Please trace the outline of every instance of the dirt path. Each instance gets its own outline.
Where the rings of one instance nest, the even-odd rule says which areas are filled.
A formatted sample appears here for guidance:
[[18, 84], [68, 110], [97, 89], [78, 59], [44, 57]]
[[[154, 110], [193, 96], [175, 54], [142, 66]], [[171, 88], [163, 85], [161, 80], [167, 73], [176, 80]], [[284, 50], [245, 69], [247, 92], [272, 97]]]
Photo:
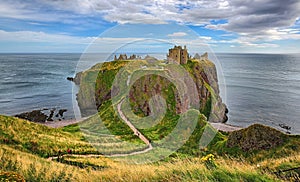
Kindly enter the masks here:
[[79, 123], [80, 122], [88, 118], [89, 117], [83, 117], [85, 118], [75, 119], [66, 120], [58, 121], [49, 121], [44, 123], [40, 123], [40, 124], [45, 125], [49, 127], [56, 128], [58, 128], [66, 126], [73, 124]]
[[[121, 109], [121, 105], [123, 104], [124, 100], [124, 99], [118, 103], [117, 108], [119, 114], [121, 118], [130, 128], [134, 133], [136, 135], [145, 143], [148, 147], [142, 150], [128, 153], [124, 154], [113, 154], [109, 155], [97, 154], [90, 154], [86, 155], [76, 154], [66, 154], [59, 156], [61, 157], [65, 156], [84, 157], [98, 157], [102, 156], [117, 157], [127, 156], [145, 153], [153, 149], [153, 147], [150, 142], [125, 116]], [[79, 120], [68, 120], [44, 123], [44, 125], [55, 128], [57, 128], [65, 126], [72, 124], [78, 123], [88, 118], [82, 118]], [[220, 131], [230, 132], [233, 131], [242, 129], [242, 127], [234, 126], [222, 123], [210, 123], [214, 128]], [[54, 157], [49, 157], [48, 160], [54, 160], [58, 158], [58, 156], [52, 156]]]
[[[145, 153], [151, 150], [152, 150], [152, 145], [151, 147], [147, 147], [147, 148], [140, 151], [130, 152], [132, 153], [116, 154], [63, 154], [59, 156], [60, 158], [65, 156], [80, 157], [86, 158], [99, 157], [123, 157], [133, 155]], [[49, 160], [50, 160], [50, 161], [58, 159], [58, 156], [53, 156], [46, 159]]]
[[134, 133], [136, 135], [146, 144], [150, 147], [148, 148], [152, 148], [152, 146], [150, 142], [141, 132], [137, 130], [133, 124], [128, 120], [121, 110], [121, 106], [124, 100], [122, 100], [117, 106], [118, 112], [123, 121], [127, 124]]
[[221, 131], [230, 132], [238, 130], [243, 129], [243, 127], [235, 126], [230, 125], [222, 123], [210, 123], [216, 130]]
[[[148, 147], [142, 150], [128, 153], [122, 154], [104, 154], [106, 155], [100, 154], [90, 154], [86, 155], [74, 154], [64, 154], [59, 157], [61, 157], [65, 156], [84, 157], [98, 157], [102, 156], [117, 157], [127, 156], [145, 153], [153, 149], [153, 147], [148, 139], [139, 131], [135, 127], [126, 117], [122, 111], [121, 108], [121, 106], [124, 100], [120, 100], [122, 101], [117, 105], [117, 109], [119, 114], [122, 119], [130, 128], [134, 133], [136, 135], [147, 145], [148, 145]], [[76, 120], [69, 120], [57, 122], [50, 122], [43, 124], [45, 125], [56, 128], [66, 126], [68, 125], [77, 123], [87, 118], [82, 118], [82, 119], [78, 121]], [[58, 156], [51, 156], [53, 157], [49, 157], [48, 160], [54, 160], [58, 158]]]

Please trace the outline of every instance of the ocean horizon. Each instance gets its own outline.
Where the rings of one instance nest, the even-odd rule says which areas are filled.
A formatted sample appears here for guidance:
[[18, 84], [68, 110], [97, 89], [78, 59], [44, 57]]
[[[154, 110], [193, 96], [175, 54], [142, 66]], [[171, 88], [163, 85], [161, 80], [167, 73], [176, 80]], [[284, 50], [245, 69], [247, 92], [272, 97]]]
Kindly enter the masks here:
[[[254, 123], [259, 123], [271, 126], [285, 131], [279, 126], [283, 124], [291, 127], [291, 133], [296, 134], [300, 134], [300, 123], [297, 121], [300, 116], [300, 54], [279, 54], [243, 53], [216, 53], [223, 72], [218, 72], [219, 76], [223, 76], [225, 81], [225, 87], [219, 87], [224, 94], [222, 97], [229, 110], [229, 117], [228, 124], [246, 127]], [[95, 64], [95, 60], [82, 62], [78, 65], [81, 53], [0, 53], [0, 114], [9, 115], [13, 115], [34, 110], [47, 108], [66, 109], [65, 118], [70, 119], [75, 118], [72, 100], [74, 84], [66, 79], [68, 77], [73, 77], [77, 71], [85, 70]], [[111, 60], [112, 57], [106, 57], [104, 53], [102, 57], [97, 57], [98, 63], [107, 60]]]

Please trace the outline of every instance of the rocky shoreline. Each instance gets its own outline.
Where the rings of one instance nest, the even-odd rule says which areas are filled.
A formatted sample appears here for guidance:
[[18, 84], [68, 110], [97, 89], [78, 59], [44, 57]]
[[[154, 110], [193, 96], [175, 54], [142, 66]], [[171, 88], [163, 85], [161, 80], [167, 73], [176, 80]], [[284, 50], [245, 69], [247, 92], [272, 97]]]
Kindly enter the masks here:
[[64, 114], [69, 110], [65, 109], [49, 108], [44, 108], [42, 109], [32, 110], [32, 111], [20, 113], [21, 114], [16, 114], [15, 117], [28, 120], [34, 122], [43, 123], [47, 122], [60, 121], [65, 120]]
[[[68, 110], [66, 109], [58, 109], [54, 108], [48, 109], [49, 108], [45, 108], [43, 109], [33, 110], [28, 112], [24, 112], [16, 115], [14, 116], [16, 117], [34, 122], [54, 128], [58, 128], [66, 126], [80, 122], [88, 118], [89, 117], [84, 117], [79, 119], [71, 118], [65, 118], [64, 115]], [[228, 124], [222, 123], [210, 123], [215, 129], [219, 131], [230, 132], [238, 130], [243, 129], [243, 127], [237, 126], [233, 126]]]
[[[17, 117], [21, 119], [30, 120], [28, 121], [34, 122], [45, 125], [49, 127], [56, 128], [58, 128], [78, 123], [88, 118], [89, 116], [78, 119], [72, 118], [66, 118], [64, 117], [64, 113], [68, 111], [67, 109], [59, 109], [53, 108], [49, 109], [45, 108], [44, 109], [34, 110], [27, 112], [21, 113], [14, 116]], [[214, 122], [210, 122], [211, 126], [217, 130], [220, 131], [227, 132], [231, 132], [243, 129], [248, 127], [237, 126], [226, 123]], [[279, 124], [279, 127], [283, 129], [281, 131], [286, 133], [287, 134], [291, 134], [289, 130], [290, 130], [290, 127], [285, 125]]]
[[78, 123], [88, 118], [81, 118], [79, 119], [71, 119], [56, 121], [51, 121], [43, 123], [39, 123], [41, 124], [52, 128], [58, 128], [74, 124]]

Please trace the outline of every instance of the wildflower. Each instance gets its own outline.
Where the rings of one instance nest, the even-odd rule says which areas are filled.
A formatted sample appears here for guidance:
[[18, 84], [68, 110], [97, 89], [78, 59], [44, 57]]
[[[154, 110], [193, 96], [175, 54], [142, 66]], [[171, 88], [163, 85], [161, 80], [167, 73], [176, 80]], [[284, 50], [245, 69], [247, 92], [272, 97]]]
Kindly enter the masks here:
[[207, 168], [208, 169], [214, 169], [216, 166], [215, 161], [214, 163], [215, 157], [213, 154], [209, 154], [207, 155], [202, 157], [201, 160], [205, 165]]
[[203, 162], [209, 161], [213, 161], [214, 159], [214, 155], [213, 154], [209, 154], [207, 155], [202, 157], [201, 160]]

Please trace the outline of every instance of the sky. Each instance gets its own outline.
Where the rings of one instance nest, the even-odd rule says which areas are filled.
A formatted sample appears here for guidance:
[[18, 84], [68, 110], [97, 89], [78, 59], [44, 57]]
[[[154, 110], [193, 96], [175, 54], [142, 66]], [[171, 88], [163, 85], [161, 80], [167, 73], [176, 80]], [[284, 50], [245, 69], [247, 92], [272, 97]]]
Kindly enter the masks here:
[[[89, 45], [99, 37], [104, 37], [110, 41], [125, 41], [129, 38], [140, 38], [137, 31], [133, 31], [133, 27], [138, 27], [140, 32], [147, 33], [147, 37], [163, 39], [177, 39], [189, 41], [186, 37], [188, 33], [179, 27], [183, 27], [198, 35], [200, 39], [211, 47], [215, 52], [240, 53], [300, 53], [300, 0], [204, 0], [197, 1], [151, 0], [130, 0], [126, 1], [112, 0], [0, 0], [0, 53], [62, 52], [71, 53], [83, 53]], [[121, 36], [112, 32], [116, 30], [123, 32]]]

